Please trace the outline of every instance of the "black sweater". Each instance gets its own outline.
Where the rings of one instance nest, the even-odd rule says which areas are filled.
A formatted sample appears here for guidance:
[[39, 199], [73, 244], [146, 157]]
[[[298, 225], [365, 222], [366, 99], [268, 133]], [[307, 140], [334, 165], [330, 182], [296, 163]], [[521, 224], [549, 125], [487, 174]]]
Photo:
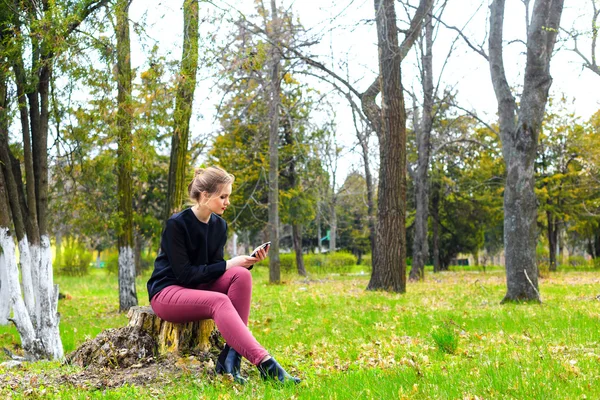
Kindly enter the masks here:
[[172, 216], [168, 221], [162, 234], [160, 251], [155, 261], [153, 273], [147, 284], [148, 293], [150, 299], [167, 286], [176, 285], [193, 288], [200, 284], [210, 282], [221, 276], [226, 271], [226, 262], [223, 257], [223, 252], [227, 237], [227, 224], [223, 219], [215, 214], [212, 214], [207, 224], [198, 220], [190, 208]]

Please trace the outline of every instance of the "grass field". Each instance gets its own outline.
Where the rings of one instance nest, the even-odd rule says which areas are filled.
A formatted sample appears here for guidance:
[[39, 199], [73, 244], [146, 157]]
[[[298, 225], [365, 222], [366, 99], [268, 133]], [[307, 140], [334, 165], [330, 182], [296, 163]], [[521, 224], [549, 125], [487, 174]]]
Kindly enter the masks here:
[[[410, 283], [404, 295], [365, 291], [369, 275], [319, 275], [307, 280], [287, 275], [285, 285], [268, 285], [268, 271], [264, 268], [254, 268], [254, 296], [250, 327], [257, 339], [288, 369], [302, 378], [303, 383], [297, 386], [276, 386], [261, 382], [254, 367], [246, 363], [243, 370], [249, 377], [249, 384], [241, 387], [200, 368], [182, 368], [179, 372], [159, 371], [160, 378], [144, 384], [88, 387], [71, 384], [66, 377], [80, 372], [79, 368], [54, 362], [27, 363], [20, 369], [0, 370], [0, 398], [179, 398], [253, 399], [258, 398], [392, 399], [600, 399], [600, 271], [554, 273], [540, 282], [543, 305], [499, 305], [505, 291], [504, 272], [497, 268], [485, 271], [457, 271], [435, 274], [428, 272], [423, 283]], [[118, 312], [117, 280], [102, 270], [93, 270], [90, 276], [83, 278], [56, 277], [61, 289], [69, 298], [60, 301], [61, 331], [65, 352], [70, 352], [83, 342], [107, 328], [125, 326], [127, 318]], [[19, 340], [14, 327], [0, 327], [0, 346], [14, 349]], [[141, 304], [148, 304], [144, 277], [138, 281], [138, 295]], [[0, 362], [7, 360], [2, 353]]]

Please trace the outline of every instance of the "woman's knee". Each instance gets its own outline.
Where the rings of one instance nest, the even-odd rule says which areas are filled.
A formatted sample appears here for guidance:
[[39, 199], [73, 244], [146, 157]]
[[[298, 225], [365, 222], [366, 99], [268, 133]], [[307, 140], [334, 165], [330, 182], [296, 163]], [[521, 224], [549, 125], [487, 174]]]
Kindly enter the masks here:
[[247, 268], [243, 267], [235, 267], [231, 268], [233, 274], [232, 279], [240, 280], [245, 281], [251, 282], [252, 280], [252, 275], [250, 271]]

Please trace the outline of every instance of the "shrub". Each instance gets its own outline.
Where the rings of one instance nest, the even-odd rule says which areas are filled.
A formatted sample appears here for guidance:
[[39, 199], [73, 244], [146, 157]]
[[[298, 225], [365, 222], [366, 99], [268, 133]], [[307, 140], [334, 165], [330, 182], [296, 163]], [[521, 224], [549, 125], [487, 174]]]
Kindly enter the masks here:
[[[316, 273], [329, 273], [333, 272], [340, 273], [349, 272], [352, 266], [356, 265], [356, 257], [350, 253], [344, 252], [338, 252], [330, 254], [328, 253], [314, 254], [304, 254], [304, 262], [307, 272]], [[282, 253], [280, 256], [280, 260], [281, 270], [285, 272], [291, 272], [296, 271], [297, 267], [295, 253]], [[257, 265], [268, 266], [268, 261], [266, 260]]]
[[571, 256], [568, 258], [568, 262], [569, 266], [574, 267], [586, 267], [590, 265], [589, 261], [583, 256]]
[[54, 263], [55, 270], [58, 275], [77, 276], [83, 276], [88, 274], [89, 270], [89, 266], [93, 259], [93, 253], [86, 248], [83, 244], [72, 238], [67, 238], [57, 251]]
[[440, 328], [435, 328], [431, 333], [432, 338], [437, 346], [439, 351], [450, 354], [454, 354], [458, 347], [458, 337], [454, 330], [447, 326]]
[[364, 254], [362, 257], [361, 263], [360, 265], [364, 266], [367, 268], [371, 269], [372, 267], [372, 254], [370, 253], [368, 254]]
[[107, 270], [110, 274], [118, 274], [119, 262], [118, 264], [119, 255], [118, 251], [114, 250], [109, 250], [111, 251], [106, 251], [103, 256], [103, 258], [105, 262], [105, 266]]

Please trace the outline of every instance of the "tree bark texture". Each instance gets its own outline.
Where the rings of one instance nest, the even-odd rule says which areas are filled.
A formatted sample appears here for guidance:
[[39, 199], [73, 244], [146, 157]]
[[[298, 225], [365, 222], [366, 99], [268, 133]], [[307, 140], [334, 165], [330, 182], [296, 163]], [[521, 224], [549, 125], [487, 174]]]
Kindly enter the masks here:
[[424, 280], [424, 268], [429, 256], [428, 239], [429, 195], [429, 178], [428, 173], [430, 157], [430, 140], [433, 121], [433, 97], [434, 93], [433, 74], [433, 31], [431, 12], [425, 19], [425, 48], [422, 54], [422, 66], [423, 108], [420, 124], [415, 129], [417, 144], [418, 158], [415, 179], [416, 214], [414, 223], [415, 227], [412, 264], [409, 278], [414, 281]]
[[186, 173], [188, 166], [188, 147], [191, 116], [195, 90], [198, 65], [199, 15], [199, 6], [197, 0], [184, 0], [183, 9], [184, 22], [183, 27], [183, 49], [176, 94], [173, 133], [171, 144], [167, 199], [164, 218], [165, 221], [174, 213], [179, 211], [183, 205], [187, 190]]
[[499, 124], [507, 175], [504, 196], [504, 237], [506, 268], [507, 292], [502, 302], [513, 301], [540, 301], [536, 260], [536, 228], [537, 207], [534, 189], [534, 160], [536, 155], [539, 133], [552, 80], [549, 70], [550, 61], [556, 39], [563, 7], [563, 0], [536, 0], [533, 6], [527, 40], [527, 51], [523, 91], [518, 107], [506, 78], [503, 60], [503, 32], [505, 0], [494, 0], [490, 7], [489, 61], [492, 81], [498, 104]]
[[378, 218], [376, 240], [376, 251], [374, 255], [372, 276], [368, 286], [369, 291], [381, 289], [403, 293], [406, 289], [406, 248], [405, 225], [406, 189], [406, 119], [401, 81], [400, 66], [401, 62], [394, 0], [375, 0], [375, 8], [378, 40], [381, 98], [382, 130], [380, 137], [380, 170], [378, 200]]
[[[279, 240], [279, 184], [278, 180], [279, 174], [279, 119], [280, 97], [280, 63], [281, 55], [277, 46], [273, 45], [270, 53], [271, 69], [269, 111], [270, 130], [269, 135], [269, 164], [268, 221], [270, 239], [271, 243], [269, 262], [269, 280], [272, 284], [281, 282], [280, 273]], [[268, 31], [272, 43], [278, 43], [280, 32], [280, 21], [278, 15], [276, 1], [271, 0], [271, 25]]]
[[128, 12], [129, 0], [118, 0], [115, 9], [117, 23], [116, 27], [117, 41], [117, 71], [118, 95], [117, 124], [118, 144], [117, 157], [118, 179], [119, 212], [121, 220], [118, 239], [119, 253], [119, 308], [122, 313], [131, 307], [137, 305], [137, 297], [135, 283], [135, 266], [133, 246], [132, 173], [132, 143], [133, 113], [131, 97], [131, 91], [132, 87], [130, 41]]
[[168, 353], [175, 353], [184, 354], [193, 351], [199, 351], [206, 352], [211, 348], [210, 337], [215, 329], [214, 321], [210, 319], [191, 322], [183, 324], [176, 324], [162, 320], [152, 311], [151, 307], [133, 307], [129, 309], [128, 314], [129, 321], [128, 326], [136, 328], [148, 333], [157, 342], [157, 351], [159, 355], [164, 355]]

